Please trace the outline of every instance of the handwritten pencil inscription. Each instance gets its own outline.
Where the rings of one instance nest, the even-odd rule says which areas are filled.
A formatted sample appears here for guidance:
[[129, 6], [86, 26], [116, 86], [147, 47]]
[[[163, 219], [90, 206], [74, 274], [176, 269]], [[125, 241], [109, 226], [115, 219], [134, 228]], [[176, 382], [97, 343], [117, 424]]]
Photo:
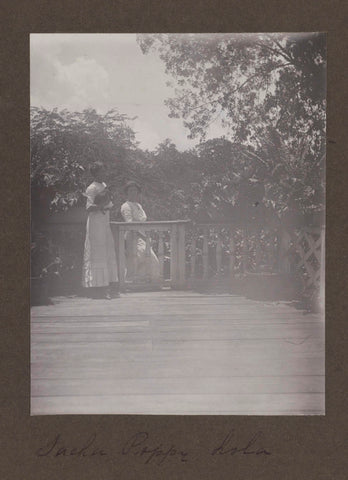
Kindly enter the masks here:
[[148, 432], [137, 432], [127, 439], [123, 444], [111, 446], [102, 446], [95, 433], [87, 438], [80, 445], [72, 444], [64, 440], [61, 434], [57, 434], [53, 439], [38, 448], [35, 453], [37, 457], [63, 458], [72, 457], [78, 458], [99, 457], [115, 457], [119, 456], [138, 459], [146, 465], [154, 465], [161, 466], [170, 461], [185, 463], [201, 457], [202, 454], [207, 456], [230, 457], [237, 455], [269, 456], [272, 453], [261, 444], [262, 432], [258, 432], [251, 437], [246, 441], [238, 441], [234, 430], [232, 430], [213, 446], [208, 445], [200, 452], [196, 450], [194, 445], [189, 449], [181, 447], [169, 441], [158, 442], [153, 440]]
[[257, 442], [262, 435], [262, 432], [258, 432], [249, 440], [241, 446], [236, 446], [234, 438], [234, 431], [232, 430], [217, 447], [212, 450], [211, 453], [212, 456], [219, 455], [227, 455], [232, 456], [237, 454], [252, 455], [271, 455], [271, 452], [262, 447], [257, 446]]
[[36, 452], [37, 457], [58, 457], [60, 456], [65, 457], [70, 456], [83, 457], [102, 456], [106, 456], [107, 454], [105, 450], [96, 446], [95, 444], [96, 440], [96, 434], [94, 434], [89, 438], [81, 445], [77, 446], [69, 446], [64, 442], [62, 441], [60, 433], [55, 438], [46, 445], [39, 448]]
[[138, 432], [128, 440], [122, 449], [122, 455], [126, 455], [137, 456], [145, 458], [145, 464], [148, 464], [152, 462], [158, 465], [162, 465], [168, 458], [175, 457], [181, 462], [187, 462], [188, 458], [188, 452], [176, 447], [174, 444], [169, 445], [155, 444], [149, 444], [149, 434], [146, 432]]

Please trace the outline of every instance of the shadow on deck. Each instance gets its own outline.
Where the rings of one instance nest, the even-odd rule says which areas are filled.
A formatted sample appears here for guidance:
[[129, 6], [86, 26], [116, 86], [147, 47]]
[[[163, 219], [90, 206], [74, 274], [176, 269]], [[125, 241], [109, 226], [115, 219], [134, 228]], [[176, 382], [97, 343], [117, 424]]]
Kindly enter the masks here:
[[156, 292], [132, 292], [112, 301], [62, 297], [54, 299], [54, 305], [33, 307], [31, 313], [31, 414], [232, 414], [275, 415], [324, 414], [324, 320], [320, 314], [305, 314], [286, 302], [266, 302], [251, 300], [237, 295], [184, 292], [167, 290]]

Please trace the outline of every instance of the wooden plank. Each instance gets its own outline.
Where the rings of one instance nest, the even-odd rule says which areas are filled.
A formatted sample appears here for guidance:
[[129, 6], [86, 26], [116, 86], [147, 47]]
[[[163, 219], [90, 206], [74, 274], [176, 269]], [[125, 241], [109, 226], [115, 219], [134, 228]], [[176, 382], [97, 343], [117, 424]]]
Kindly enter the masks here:
[[[213, 302], [222, 298], [227, 298], [233, 301], [245, 303], [264, 303], [260, 301], [248, 299], [240, 295], [224, 293], [205, 294], [192, 291], [178, 291], [169, 289], [161, 291], [139, 291], [130, 293], [126, 293], [121, 296], [121, 300], [131, 297], [132, 299], [136, 299], [144, 301], [156, 301], [163, 300], [161, 301], [185, 299], [189, 300], [194, 298], [199, 299], [208, 299]], [[97, 301], [89, 299], [89, 298], [73, 296], [66, 297], [54, 297], [53, 300], [55, 305], [63, 305], [75, 304], [75, 305], [87, 303], [93, 304], [102, 303], [102, 301]], [[276, 301], [278, 302], [263, 302], [266, 303], [271, 303], [281, 305], [288, 302]], [[43, 307], [38, 306], [31, 309], [34, 311]]]
[[[55, 301], [54, 305], [36, 307], [32, 307], [32, 314], [48, 309], [52, 310], [73, 307], [86, 306], [94, 308], [101, 305], [118, 305], [129, 304], [129, 300], [136, 303], [149, 304], [157, 303], [160, 304], [188, 304], [192, 303], [197, 304], [201, 303], [210, 304], [218, 304], [222, 303], [234, 305], [272, 305], [273, 308], [278, 306], [281, 308], [284, 304], [279, 302], [275, 303], [258, 301], [235, 296], [222, 295], [209, 297], [204, 295], [180, 296], [178, 295], [177, 297], [166, 295], [156, 297], [148, 295], [150, 296], [148, 298], [138, 295], [134, 292], [130, 293], [126, 293], [114, 302], [106, 301], [102, 299], [93, 300], [88, 298], [72, 299], [67, 298], [65, 301]], [[293, 307], [287, 307], [293, 310]], [[154, 292], [148, 291], [149, 294]], [[163, 292], [156, 292], [159, 294]]]
[[319, 357], [309, 358], [298, 358], [291, 361], [286, 357], [277, 360], [273, 358], [267, 358], [260, 362], [255, 362], [255, 358], [241, 358], [239, 362], [223, 361], [218, 362], [213, 365], [204, 363], [200, 360], [185, 363], [176, 361], [172, 363], [154, 362], [151, 367], [143, 362], [134, 363], [126, 362], [115, 362], [111, 364], [105, 358], [87, 367], [83, 365], [66, 367], [66, 365], [59, 366], [36, 363], [31, 363], [32, 378], [108, 378], [112, 379], [127, 378], [199, 377], [223, 377], [236, 375], [241, 376], [268, 376], [297, 375], [301, 374], [308, 375], [324, 375], [325, 367], [323, 359]]
[[[323, 332], [324, 326], [318, 327], [318, 324], [311, 324], [299, 325], [290, 324], [286, 325], [256, 325], [248, 326], [236, 325], [222, 329], [217, 329], [209, 331], [198, 327], [162, 327], [159, 331], [154, 331], [150, 334], [158, 340], [179, 341], [184, 342], [190, 340], [202, 341], [207, 340], [261, 339], [303, 339], [310, 336], [319, 336]], [[149, 338], [150, 333], [146, 331], [131, 332], [125, 331], [114, 331], [111, 327], [109, 331], [97, 329], [89, 332], [71, 331], [61, 330], [59, 334], [57, 329], [56, 333], [46, 332], [35, 333], [35, 341], [40, 342], [54, 342], [58, 340], [62, 342], [106, 341], [131, 341], [137, 338], [145, 339]]]
[[284, 359], [296, 362], [300, 359], [316, 358], [319, 362], [323, 361], [322, 352], [318, 349], [307, 349], [303, 345], [283, 344], [266, 351], [258, 345], [243, 349], [241, 343], [231, 352], [226, 350], [218, 351], [218, 349], [208, 349], [203, 361], [201, 351], [197, 349], [175, 349], [171, 348], [167, 349], [163, 344], [160, 348], [156, 346], [149, 351], [147, 355], [145, 349], [134, 348], [130, 347], [127, 351], [120, 349], [115, 349], [115, 345], [97, 345], [92, 349], [83, 344], [84, 348], [75, 348], [75, 344], [70, 346], [66, 345], [57, 349], [41, 349], [37, 347], [33, 348], [31, 352], [31, 359], [32, 363], [36, 363], [45, 362], [46, 366], [51, 365], [83, 366], [92, 365], [94, 361], [101, 362], [99, 361], [119, 362], [126, 363], [130, 362], [134, 364], [141, 363], [148, 365], [156, 365], [164, 362], [168, 363], [184, 364], [188, 362], [194, 363], [199, 361], [213, 365], [222, 365], [231, 364], [249, 358], [254, 358], [255, 362], [259, 362], [270, 359], [276, 360], [281, 354]]
[[156, 316], [147, 315], [148, 320], [141, 321], [131, 316], [123, 315], [119, 317], [105, 317], [95, 320], [92, 318], [76, 317], [63, 317], [51, 319], [48, 317], [43, 317], [32, 322], [32, 328], [41, 325], [80, 325], [81, 327], [91, 325], [96, 325], [110, 323], [116, 326], [148, 326], [151, 320], [155, 326], [164, 326], [168, 325], [175, 326], [200, 326], [208, 330], [213, 329], [221, 328], [225, 326], [242, 325], [258, 326], [265, 325], [315, 325], [324, 328], [323, 323], [319, 321], [309, 319], [304, 321], [304, 320], [287, 316], [280, 317], [276, 315], [270, 315], [261, 318], [255, 317], [250, 318], [248, 314], [234, 316], [220, 315], [215, 318], [211, 314], [206, 315], [201, 319], [199, 315], [186, 316], [173, 314], [165, 316], [156, 315]]
[[[212, 340], [204, 342], [204, 347], [208, 355], [215, 354], [221, 351], [221, 356], [226, 349], [229, 356], [234, 357], [237, 355], [258, 355], [267, 356], [285, 354], [295, 352], [317, 353], [323, 355], [325, 344], [324, 338], [312, 338], [280, 340], [276, 339], [267, 340], [263, 339], [239, 339], [230, 341]], [[67, 352], [73, 352], [85, 354], [92, 354], [107, 353], [112, 359], [125, 354], [114, 347], [113, 342], [101, 342], [97, 344], [91, 338], [91, 342], [79, 343], [73, 343], [67, 344], [63, 342], [48, 343], [32, 342], [32, 354], [46, 353], [53, 355], [63, 355]], [[202, 342], [193, 340], [185, 342], [175, 341], [160, 341], [152, 342], [152, 348], [151, 357], [154, 358], [158, 355], [165, 355], [170, 359], [175, 355], [179, 355], [183, 358], [201, 358], [202, 354]], [[134, 357], [145, 354], [137, 347], [143, 345], [147, 349], [148, 341], [140, 341], [127, 346]], [[140, 351], [136, 354], [134, 353], [136, 348]]]
[[293, 376], [283, 377], [239, 377], [207, 378], [201, 379], [191, 378], [118, 379], [117, 383], [106, 379], [102, 380], [95, 379], [91, 380], [87, 379], [56, 379], [34, 380], [30, 394], [34, 396], [73, 396], [94, 395], [98, 396], [109, 395], [161, 395], [196, 394], [205, 395], [213, 392], [217, 395], [225, 395], [258, 394], [271, 393], [275, 394], [284, 393], [323, 393], [325, 388], [325, 376]]
[[[154, 315], [169, 314], [183, 315], [196, 314], [210, 314], [214, 317], [217, 313], [224, 314], [238, 315], [242, 313], [249, 314], [249, 318], [253, 318], [253, 316], [260, 316], [267, 313], [267, 309], [256, 305], [238, 305], [232, 306], [227, 304], [218, 306], [207, 304], [200, 304], [195, 305], [191, 304], [170, 304], [164, 305], [155, 303], [148, 306], [148, 314]], [[139, 312], [139, 309], [145, 309], [145, 305], [132, 303], [125, 304], [117, 303], [117, 299], [114, 303], [110, 300], [108, 304], [100, 304], [96, 303], [92, 311], [91, 306], [83, 306], [52, 310], [47, 309], [40, 312], [40, 316], [74, 316], [102, 315], [109, 316], [118, 315], [135, 314]]]
[[[308, 322], [304, 323], [295, 321], [278, 322], [279, 320], [254, 323], [248, 323], [248, 319], [231, 321], [227, 319], [217, 321], [214, 327], [209, 324], [209, 319], [203, 322], [186, 319], [174, 320], [169, 324], [161, 319], [153, 321], [153, 327], [143, 326], [136, 327], [123, 322], [118, 323], [108, 322], [71, 322], [36, 323], [31, 325], [31, 339], [33, 343], [42, 342], [42, 335], [56, 335], [56, 340], [60, 342], [60, 335], [71, 333], [77, 341], [81, 332], [86, 335], [112, 333], [117, 339], [117, 334], [137, 334], [133, 338], [137, 338], [142, 334], [147, 335], [150, 331], [157, 340], [165, 339], [180, 341], [180, 335], [191, 341], [207, 340], [250, 341], [275, 341], [293, 339], [297, 339], [305, 341], [318, 340], [323, 341], [325, 335], [324, 326], [316, 322]], [[91, 343], [95, 340], [91, 337]], [[109, 337], [108, 341], [113, 340]], [[308, 327], [303, 330], [304, 326]]]
[[[215, 374], [219, 377], [226, 377], [235, 376], [244, 369], [249, 372], [247, 376], [256, 376], [251, 369], [253, 365], [246, 357], [240, 358], [236, 356], [218, 361], [212, 360], [211, 364], [203, 363], [201, 358], [186, 358], [185, 362], [177, 357], [173, 356], [157, 358], [150, 361], [139, 358], [135, 359], [135, 355], [125, 351], [123, 357], [113, 358], [105, 355], [77, 356], [67, 353], [65, 358], [61, 356], [55, 357], [41, 355], [32, 360], [33, 375], [32, 380], [43, 378], [54, 378], [54, 372], [65, 369], [64, 375], [56, 378], [80, 378], [77, 372], [81, 372], [82, 378], [90, 378], [85, 374], [87, 369], [92, 369], [100, 370], [104, 367], [110, 376], [104, 375], [100, 378], [109, 378], [114, 382], [119, 378], [152, 378], [163, 377], [168, 379], [173, 377], [188, 378], [194, 377], [199, 378], [211, 377]], [[283, 357], [281, 364], [283, 365], [287, 362], [292, 364], [292, 368], [287, 370], [287, 376], [301, 375], [302, 371], [301, 366], [305, 364], [311, 366], [315, 365], [315, 370], [308, 369], [304, 374], [309, 375], [323, 375], [324, 361], [316, 354], [288, 354]], [[275, 362], [275, 358], [263, 355], [253, 360], [263, 364], [264, 369], [261, 376], [281, 376], [283, 370], [270, 365]], [[169, 367], [167, 376], [163, 367], [164, 360]], [[233, 368], [236, 363], [240, 365], [241, 371]], [[44, 370], [40, 370], [40, 365], [45, 362]], [[81, 365], [80, 370], [77, 366]], [[91, 375], [91, 378], [97, 378]], [[75, 361], [76, 365], [72, 366]]]
[[77, 414], [81, 413], [88, 414], [141, 414], [145, 413], [158, 414], [180, 414], [184, 413], [197, 414], [208, 412], [216, 414], [228, 412], [232, 413], [255, 414], [270, 414], [288, 412], [294, 414], [300, 414], [304, 411], [310, 411], [324, 414], [325, 399], [323, 394], [304, 393], [298, 394], [230, 395], [138, 395], [116, 396], [106, 396], [102, 398], [98, 396], [44, 397], [33, 397], [31, 404], [31, 414]]
[[81, 324], [111, 322], [115, 324], [140, 324], [144, 325], [151, 321], [159, 323], [174, 325], [189, 324], [195, 325], [196, 324], [212, 328], [216, 328], [220, 325], [236, 324], [241, 323], [246, 325], [269, 324], [279, 323], [280, 324], [295, 323], [300, 325], [304, 325], [310, 323], [324, 326], [324, 322], [316, 317], [304, 316], [295, 316], [290, 313], [270, 313], [259, 315], [245, 311], [239, 311], [229, 314], [228, 312], [212, 314], [213, 313], [176, 313], [162, 314], [158, 312], [153, 314], [147, 313], [141, 316], [127, 313], [122, 313], [115, 315], [101, 315], [97, 317], [77, 314], [64, 316], [62, 315], [51, 317], [47, 315], [33, 318], [31, 325], [60, 323], [64, 324], [71, 323], [79, 323]]
[[172, 326], [170, 325], [162, 326], [157, 330], [152, 333], [160, 338], [167, 338], [173, 340], [189, 340], [238, 339], [275, 339], [299, 338], [303, 339], [311, 336], [316, 337], [321, 337], [324, 333], [324, 326], [316, 324], [276, 324], [252, 325], [240, 323], [222, 328], [215, 328], [202, 329], [201, 326], [192, 326], [188, 325]]
[[56, 334], [58, 333], [49, 334], [51, 333], [35, 334], [35, 342], [40, 343], [42, 342], [54, 344], [56, 342], [62, 343], [95, 342], [93, 343], [102, 342], [127, 343], [131, 343], [136, 341], [141, 342], [152, 338], [150, 333], [131, 333], [125, 332], [111, 333], [107, 332], [101, 333], [79, 333], [75, 335], [71, 333], [64, 333]]

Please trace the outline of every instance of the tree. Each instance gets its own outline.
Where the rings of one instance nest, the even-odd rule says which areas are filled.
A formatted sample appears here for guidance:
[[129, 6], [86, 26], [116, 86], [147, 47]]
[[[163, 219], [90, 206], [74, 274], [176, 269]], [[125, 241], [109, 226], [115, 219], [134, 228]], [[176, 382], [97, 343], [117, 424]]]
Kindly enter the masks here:
[[79, 112], [59, 111], [55, 109], [51, 111], [34, 107], [31, 110], [31, 170], [32, 202], [37, 203], [43, 202], [55, 209], [65, 209], [77, 204], [82, 201], [85, 188], [89, 178], [89, 166], [95, 161], [101, 160], [108, 166], [110, 178], [114, 178], [128, 157], [134, 154], [137, 148], [134, 132], [128, 124], [129, 118], [113, 110], [103, 115], [98, 114], [95, 110], [90, 109]]
[[166, 101], [170, 111], [169, 116], [183, 119], [184, 125], [188, 128], [190, 137], [204, 140], [211, 124], [219, 120], [226, 129], [226, 137], [239, 147], [240, 155], [249, 159], [253, 173], [260, 182], [264, 182], [269, 199], [281, 213], [288, 208], [289, 202], [302, 211], [309, 211], [323, 208], [325, 141], [325, 77], [326, 67], [325, 34], [296, 35], [286, 34], [230, 35], [226, 34], [210, 35], [173, 35], [151, 34], [137, 36], [140, 47], [145, 54], [151, 50], [156, 50], [165, 64], [167, 73], [173, 77], [175, 86], [175, 96]]

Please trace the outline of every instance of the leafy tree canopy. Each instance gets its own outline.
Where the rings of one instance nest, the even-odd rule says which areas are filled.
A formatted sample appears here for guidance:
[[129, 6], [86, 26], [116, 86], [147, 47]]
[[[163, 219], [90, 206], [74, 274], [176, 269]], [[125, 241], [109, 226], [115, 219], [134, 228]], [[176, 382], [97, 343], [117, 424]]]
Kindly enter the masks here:
[[[175, 96], [167, 101], [171, 117], [182, 118], [191, 138], [197, 138], [204, 142], [210, 125], [218, 120], [226, 129], [226, 136], [235, 146], [235, 158], [249, 159], [249, 166], [246, 171], [264, 184], [269, 198], [280, 212], [292, 207], [302, 210], [323, 209], [325, 142], [325, 77], [326, 67], [325, 34], [293, 35], [289, 34], [230, 35], [226, 34], [208, 35], [175, 35], [151, 34], [138, 36], [139, 45], [145, 54], [151, 50], [156, 50], [165, 64], [167, 73], [174, 78]], [[239, 164], [229, 160], [238, 169]], [[214, 156], [210, 156], [210, 160], [214, 163]]]
[[31, 110], [31, 180], [33, 190], [45, 188], [51, 190], [54, 196], [51, 200], [56, 208], [60, 209], [78, 204], [83, 198], [81, 194], [86, 187], [86, 183], [90, 180], [89, 167], [95, 161], [102, 161], [108, 166], [110, 178], [120, 175], [123, 164], [129, 156], [134, 156], [137, 149], [134, 132], [128, 124], [129, 117], [112, 110], [104, 115], [99, 115], [94, 109], [88, 109], [81, 112], [59, 111], [55, 109], [51, 111], [34, 107]]

